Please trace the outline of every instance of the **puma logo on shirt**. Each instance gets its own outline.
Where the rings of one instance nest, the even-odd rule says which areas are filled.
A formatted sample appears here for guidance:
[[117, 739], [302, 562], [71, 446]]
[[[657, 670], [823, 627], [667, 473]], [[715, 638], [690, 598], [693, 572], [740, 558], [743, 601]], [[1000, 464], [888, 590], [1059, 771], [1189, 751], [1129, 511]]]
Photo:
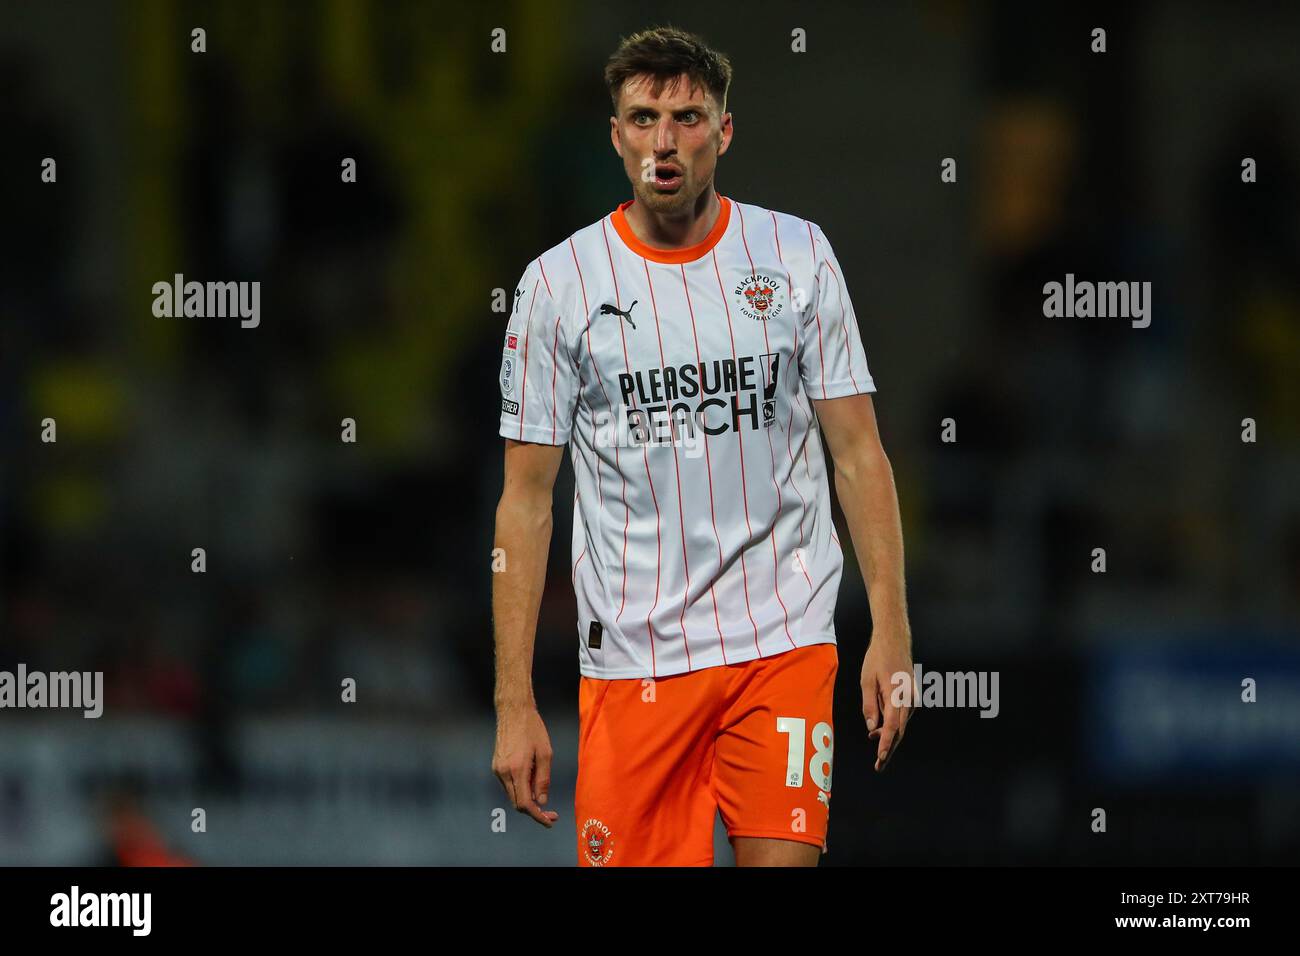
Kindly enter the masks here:
[[634, 330], [636, 327], [631, 318], [631, 311], [637, 303], [637, 300], [633, 300], [629, 307], [626, 311], [621, 310], [610, 304], [602, 304], [600, 311], [600, 315], [612, 314], [616, 314], [621, 316], [628, 321]]

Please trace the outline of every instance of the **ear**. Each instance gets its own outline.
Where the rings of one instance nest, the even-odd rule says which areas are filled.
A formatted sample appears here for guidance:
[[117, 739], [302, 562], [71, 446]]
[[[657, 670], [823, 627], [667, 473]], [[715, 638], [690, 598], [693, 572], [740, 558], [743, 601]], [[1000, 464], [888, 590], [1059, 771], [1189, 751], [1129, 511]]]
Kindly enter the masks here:
[[622, 151], [621, 144], [618, 132], [618, 124], [617, 117], [610, 116], [610, 129], [611, 141], [617, 154], [622, 158]]
[[717, 155], [721, 155], [726, 152], [732, 139], [734, 132], [731, 113], [727, 112], [722, 115], [720, 123], [721, 129], [721, 140]]

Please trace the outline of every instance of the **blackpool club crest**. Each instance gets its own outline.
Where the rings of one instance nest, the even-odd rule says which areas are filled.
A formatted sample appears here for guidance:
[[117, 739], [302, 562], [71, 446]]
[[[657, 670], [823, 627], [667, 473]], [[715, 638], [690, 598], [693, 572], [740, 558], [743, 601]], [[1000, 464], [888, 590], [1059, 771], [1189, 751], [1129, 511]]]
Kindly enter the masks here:
[[747, 276], [734, 288], [733, 294], [739, 310], [748, 317], [756, 321], [766, 321], [780, 316], [784, 310], [785, 298], [784, 284], [773, 276], [762, 273], [755, 273]]
[[597, 818], [590, 818], [583, 825], [580, 836], [581, 849], [589, 865], [596, 867], [608, 865], [614, 854], [614, 841], [610, 828]]

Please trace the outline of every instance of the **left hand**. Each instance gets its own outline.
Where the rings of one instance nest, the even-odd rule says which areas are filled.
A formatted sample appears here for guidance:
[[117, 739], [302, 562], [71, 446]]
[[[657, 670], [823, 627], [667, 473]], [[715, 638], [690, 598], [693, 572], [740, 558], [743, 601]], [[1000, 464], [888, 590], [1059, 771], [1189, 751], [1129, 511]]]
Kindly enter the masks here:
[[[863, 697], [863, 712], [871, 738], [878, 740], [878, 754], [874, 768], [878, 773], [884, 769], [891, 755], [901, 744], [918, 690], [915, 685], [909, 634], [889, 637], [874, 633], [862, 667], [861, 682]], [[895, 704], [896, 696], [903, 704]]]

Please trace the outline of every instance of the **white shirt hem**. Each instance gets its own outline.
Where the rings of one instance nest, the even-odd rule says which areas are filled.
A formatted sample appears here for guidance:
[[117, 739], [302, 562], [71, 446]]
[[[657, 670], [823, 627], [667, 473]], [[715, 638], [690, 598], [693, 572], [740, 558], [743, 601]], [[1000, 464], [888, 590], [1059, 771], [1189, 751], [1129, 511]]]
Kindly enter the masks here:
[[[698, 657], [691, 662], [696, 664], [689, 669], [682, 667], [669, 671], [661, 671], [656, 676], [643, 669], [635, 668], [603, 669], [592, 668], [580, 661], [580, 674], [584, 677], [604, 680], [627, 679], [657, 679], [689, 673], [694, 673], [713, 667], [743, 663], [760, 658], [759, 651], [751, 646], [729, 654], [725, 663], [718, 653], [707, 655], [708, 663], [697, 664]], [[835, 636], [831, 631], [818, 634], [801, 636], [800, 640], [795, 647], [789, 647], [772, 654], [760, 655], [765, 659], [800, 648], [820, 644], [837, 644]]]

